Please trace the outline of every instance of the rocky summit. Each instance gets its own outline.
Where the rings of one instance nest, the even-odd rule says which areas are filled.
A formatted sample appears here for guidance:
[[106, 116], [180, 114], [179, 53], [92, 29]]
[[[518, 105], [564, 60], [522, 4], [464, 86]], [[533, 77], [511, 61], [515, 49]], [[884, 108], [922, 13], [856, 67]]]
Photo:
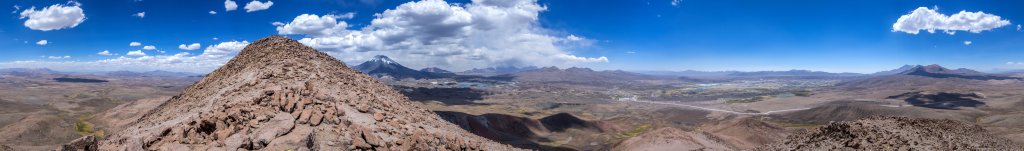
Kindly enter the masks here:
[[124, 131], [116, 132], [98, 142], [98, 150], [363, 150], [518, 150], [507, 145], [500, 144], [472, 134], [450, 123], [446, 122], [431, 112], [411, 104], [403, 95], [371, 77], [349, 68], [341, 62], [326, 54], [282, 36], [271, 36], [257, 41], [247, 46], [233, 59], [184, 91], [128, 125]]
[[805, 133], [792, 135], [781, 142], [765, 146], [756, 150], [1024, 150], [1022, 146], [1004, 138], [993, 136], [982, 127], [968, 123], [945, 119], [920, 119], [901, 117], [892, 117], [874, 116], [854, 121], [834, 122], [817, 128]]

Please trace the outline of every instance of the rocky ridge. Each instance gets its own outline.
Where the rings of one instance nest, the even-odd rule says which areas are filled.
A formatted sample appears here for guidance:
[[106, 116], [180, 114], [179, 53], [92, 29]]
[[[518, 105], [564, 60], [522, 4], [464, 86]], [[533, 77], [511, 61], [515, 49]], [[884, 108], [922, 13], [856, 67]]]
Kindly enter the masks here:
[[810, 131], [790, 136], [781, 142], [765, 146], [756, 150], [1024, 150], [1022, 146], [1004, 138], [993, 136], [980, 126], [953, 120], [923, 119], [900, 117], [890, 117], [874, 116], [855, 121], [833, 122]]
[[257, 41], [249, 45], [230, 61], [181, 93], [144, 115], [138, 120], [127, 125], [125, 130], [113, 134], [98, 144], [100, 150], [518, 150], [507, 145], [500, 144], [472, 134], [411, 103], [402, 95], [382, 83], [347, 66], [330, 56], [282, 36], [272, 36]]

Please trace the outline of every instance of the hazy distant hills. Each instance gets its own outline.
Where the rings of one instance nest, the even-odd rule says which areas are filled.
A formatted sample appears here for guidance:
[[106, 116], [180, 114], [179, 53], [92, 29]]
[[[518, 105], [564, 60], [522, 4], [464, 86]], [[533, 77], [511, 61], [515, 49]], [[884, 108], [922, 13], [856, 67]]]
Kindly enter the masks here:
[[9, 75], [20, 76], [34, 76], [45, 75], [60, 74], [64, 74], [63, 72], [59, 72], [55, 71], [45, 68], [7, 68], [5, 69], [0, 69], [0, 73]]
[[833, 73], [820, 71], [800, 70], [790, 70], [788, 71], [766, 71], [744, 72], [737, 72], [729, 74], [727, 76], [750, 77], [845, 77], [860, 76], [864, 76], [864, 74], [854, 73]]
[[976, 80], [1021, 80], [1022, 78], [1015, 77], [999, 74], [991, 74], [963, 68], [955, 69], [950, 69], [937, 65], [922, 65], [904, 66], [900, 68], [888, 71], [885, 71], [873, 74], [873, 77], [845, 82], [839, 85], [848, 88], [887, 88], [910, 87], [948, 87], [955, 86], [962, 87], [983, 85]]
[[740, 72], [738, 71], [704, 71], [690, 70], [686, 70], [684, 71], [637, 71], [637, 73], [648, 74], [648, 75], [669, 76], [673, 76], [694, 77], [724, 77], [734, 73]]
[[119, 71], [101, 72], [70, 72], [56, 71], [46, 68], [7, 68], [3, 69], [0, 69], [0, 74], [12, 75], [17, 76], [52, 76], [75, 75], [92, 75], [101, 76], [124, 77], [199, 77], [203, 75], [198, 73], [180, 72], [175, 72], [159, 70], [149, 71], [143, 72], [127, 71], [123, 70]]
[[356, 69], [366, 74], [378, 77], [384, 76], [388, 76], [392, 77], [396, 79], [403, 79], [408, 78], [419, 79], [442, 78], [454, 76], [452, 73], [434, 72], [421, 71], [408, 68], [391, 59], [386, 56], [381, 55], [377, 55], [372, 59], [354, 67]]
[[955, 69], [948, 69], [938, 65], [933, 64], [925, 66], [918, 65], [911, 69], [904, 71], [898, 74], [905, 75], [912, 75], [928, 77], [937, 78], [957, 78], [979, 80], [997, 80], [1018, 79], [1022, 79], [1020, 78], [1012, 77], [1000, 75], [984, 73], [968, 69], [963, 68]]
[[202, 76], [202, 74], [183, 72], [175, 72], [159, 70], [154, 70], [156, 71], [139, 72], [127, 71], [116, 71], [104, 73], [104, 75], [110, 76], [131, 77], [195, 77]]
[[877, 76], [892, 75], [899, 74], [906, 71], [910, 70], [916, 67], [915, 65], [905, 65], [898, 68], [892, 70], [882, 71], [874, 73], [873, 73], [870, 75]]
[[502, 75], [503, 76], [511, 76], [520, 81], [549, 81], [578, 82], [622, 82], [636, 80], [641, 80], [664, 79], [664, 77], [628, 72], [619, 70], [609, 71], [597, 71], [587, 68], [572, 67], [565, 69], [560, 69], [556, 67], [545, 67], [540, 69], [524, 71], [512, 74]]
[[435, 67], [431, 67], [427, 68], [424, 68], [418, 71], [426, 72], [439, 73], [453, 73], [453, 72], [439, 68]]
[[525, 71], [540, 69], [538, 67], [532, 66], [528, 66], [526, 67], [496, 67], [480, 68], [476, 68], [457, 73], [463, 75], [470, 75], [491, 76], [497, 75], [510, 74]]
[[819, 71], [801, 70], [775, 71], [706, 71], [686, 70], [684, 71], [640, 71], [639, 73], [662, 76], [675, 76], [682, 77], [686, 79], [729, 78], [763, 78], [767, 77], [774, 78], [806, 78], [817, 77], [824, 78], [837, 77], [839, 78], [852, 77], [869, 76], [865, 74], [853, 73], [835, 73]]

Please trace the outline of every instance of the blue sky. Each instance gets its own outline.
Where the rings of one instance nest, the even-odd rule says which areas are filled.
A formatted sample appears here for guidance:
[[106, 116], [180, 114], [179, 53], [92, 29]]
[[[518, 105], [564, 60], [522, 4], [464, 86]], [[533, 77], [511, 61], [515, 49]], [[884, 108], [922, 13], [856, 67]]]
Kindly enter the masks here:
[[[579, 66], [604, 69], [645, 70], [777, 70], [804, 69], [837, 72], [857, 72], [866, 73], [896, 68], [905, 64], [939, 64], [949, 67], [963, 67], [985, 71], [1023, 69], [1024, 34], [1017, 27], [1024, 18], [1023, 1], [896, 1], [890, 0], [848, 1], [793, 0], [771, 1], [681, 0], [674, 6], [671, 0], [627, 1], [552, 0], [464, 1], [385, 1], [381, 0], [343, 1], [274, 1], [268, 9], [249, 12], [244, 7], [252, 1], [237, 0], [238, 10], [226, 11], [224, 1], [190, 0], [169, 0], [40, 1], [14, 0], [0, 2], [0, 12], [9, 13], [0, 22], [0, 67], [35, 67], [90, 71], [158, 69], [197, 72], [209, 71], [225, 61], [247, 43], [269, 35], [284, 34], [333, 55], [347, 63], [358, 63], [376, 54], [388, 55], [402, 63], [415, 68], [434, 66], [456, 70], [492, 66]], [[894, 30], [894, 25], [901, 16], [910, 14], [920, 7], [945, 15], [984, 12], [985, 17], [999, 16], [991, 25], [973, 27], [956, 26], [955, 34], [947, 34], [940, 26], [934, 34], [923, 30], [916, 34]], [[32, 17], [22, 17], [23, 12], [33, 6], [37, 11], [55, 4], [68, 7], [79, 6], [86, 18], [76, 25], [59, 29], [41, 30], [24, 25]], [[202, 46], [196, 50], [179, 50], [178, 45], [198, 43]], [[147, 55], [128, 56], [129, 51], [141, 51]], [[142, 46], [129, 46], [130, 42], [140, 42]], [[106, 49], [111, 55], [97, 54]], [[132, 16], [145, 11], [144, 17]], [[145, 50], [150, 44], [158, 49]], [[36, 44], [42, 40], [47, 40], [45, 45]]]

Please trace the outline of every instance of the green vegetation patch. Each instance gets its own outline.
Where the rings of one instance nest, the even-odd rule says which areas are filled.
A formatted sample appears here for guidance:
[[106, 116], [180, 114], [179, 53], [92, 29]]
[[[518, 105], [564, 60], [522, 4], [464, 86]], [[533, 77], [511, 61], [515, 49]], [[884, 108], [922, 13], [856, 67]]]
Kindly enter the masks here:
[[615, 135], [615, 137], [623, 139], [627, 138], [631, 138], [639, 135], [649, 130], [652, 127], [648, 124], [645, 124], [638, 126], [633, 129], [626, 131], [620, 132]]
[[729, 104], [736, 103], [750, 103], [757, 102], [765, 100], [769, 98], [768, 96], [756, 96], [758, 97], [747, 98], [743, 99], [731, 100], [726, 101], [726, 103], [731, 103]]
[[74, 127], [75, 131], [81, 135], [92, 135], [98, 137], [103, 137], [106, 133], [102, 130], [95, 130], [94, 125], [86, 121], [86, 118], [82, 117], [83, 118], [80, 118], [75, 122]]

